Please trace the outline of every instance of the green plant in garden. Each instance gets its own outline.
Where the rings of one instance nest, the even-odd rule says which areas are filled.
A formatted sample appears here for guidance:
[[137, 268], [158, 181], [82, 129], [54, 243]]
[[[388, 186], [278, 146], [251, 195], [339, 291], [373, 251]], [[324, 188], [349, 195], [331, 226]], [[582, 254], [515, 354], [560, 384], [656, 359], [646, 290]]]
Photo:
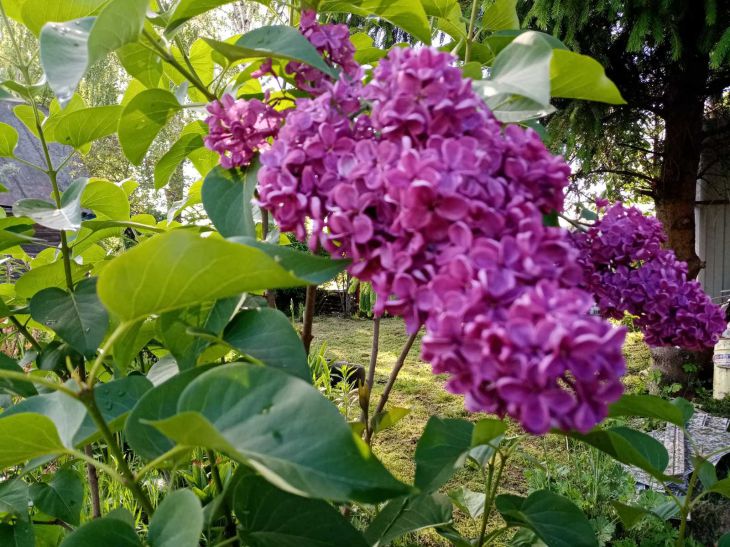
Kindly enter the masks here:
[[[506, 437], [505, 422], [491, 418], [473, 422], [432, 417], [418, 443], [414, 484], [397, 481], [369, 450], [373, 436], [401, 419], [408, 410], [388, 406], [388, 397], [418, 332], [412, 333], [376, 406], [369, 408], [378, 336], [366, 382], [359, 388], [360, 421], [351, 425], [313, 383], [306, 350], [286, 314], [258, 304], [266, 290], [323, 284], [341, 273], [350, 263], [281, 246], [265, 215], [255, 210], [258, 162], [251, 156], [243, 167], [204, 148], [208, 127], [200, 119], [189, 123], [155, 166], [155, 185], [160, 190], [186, 158], [201, 176], [180, 208], [203, 204], [209, 223], [158, 222], [148, 215], [130, 216], [129, 197], [135, 188], [131, 182], [81, 178], [60, 189], [57, 174], [95, 141], [116, 133], [126, 158], [139, 165], [158, 134], [182, 111], [208, 106], [214, 119], [234, 97], [266, 99], [272, 117], [322, 76], [345, 79], [301, 32], [288, 25], [267, 26], [221, 42], [202, 37], [186, 49], [175, 34], [188, 20], [227, 2], [180, 0], [169, 6], [147, 0], [1, 1], [2, 28], [16, 48], [12, 63], [18, 78], [0, 83], [0, 97], [15, 104], [13, 113], [37, 138], [45, 163], [28, 165], [48, 176], [52, 200], [19, 200], [11, 217], [0, 219], [0, 246], [25, 265], [16, 281], [3, 286], [0, 313], [24, 341], [22, 351], [0, 357], [0, 390], [4, 394], [0, 425], [0, 544], [82, 546], [114, 541], [116, 545], [161, 547], [207, 545], [385, 545], [415, 530], [434, 528], [454, 545], [485, 545], [516, 530], [525, 530], [549, 545], [597, 545], [594, 530], [581, 510], [569, 499], [544, 489], [525, 497], [498, 493], [503, 470], [524, 437]], [[552, 111], [551, 96], [620, 103], [621, 95], [594, 60], [570, 51], [552, 36], [519, 30], [513, 2], [497, 0], [482, 11], [477, 1], [464, 17], [456, 0], [373, 2], [320, 1], [289, 6], [291, 24], [303, 8], [381, 17], [428, 44], [435, 32], [448, 35], [462, 71], [475, 79], [474, 87], [501, 122], [527, 124]], [[667, 451], [651, 437], [623, 426], [561, 433], [666, 482]], [[75, 92], [91, 65], [113, 53], [133, 79], [120, 104], [88, 108]], [[611, 407], [614, 415], [647, 416], [683, 426], [689, 417], [686, 406], [651, 398], [626, 397]], [[682, 518], [678, 542], [684, 542], [686, 522], [699, 476], [707, 492], [729, 493], [725, 480], [712, 480], [713, 467], [702, 461], [685, 497], [671, 499]], [[483, 477], [483, 490], [448, 497], [438, 491], [467, 460]], [[454, 503], [481, 521], [479, 537], [465, 538], [451, 524]], [[29, 258], [22, 245], [47, 243], [33, 236], [34, 224], [59, 232], [60, 244]], [[358, 63], [373, 66], [386, 54], [363, 36], [353, 36]], [[0, 124], [0, 155], [28, 164], [14, 153], [18, 135], [12, 127]], [[362, 530], [343, 515], [362, 506], [377, 514]], [[263, 90], [256, 73], [273, 71], [280, 90]], [[48, 150], [54, 142], [68, 147], [68, 157], [55, 165]], [[638, 522], [648, 511], [626, 505], [621, 520]], [[41, 108], [36, 95], [48, 86], [56, 97], [47, 110]], [[37, 36], [37, 51], [20, 48], [18, 37]], [[255, 128], [271, 139], [258, 118], [241, 129]], [[31, 78], [38, 61], [45, 79]], [[501, 524], [490, 528], [490, 516], [499, 514]]]

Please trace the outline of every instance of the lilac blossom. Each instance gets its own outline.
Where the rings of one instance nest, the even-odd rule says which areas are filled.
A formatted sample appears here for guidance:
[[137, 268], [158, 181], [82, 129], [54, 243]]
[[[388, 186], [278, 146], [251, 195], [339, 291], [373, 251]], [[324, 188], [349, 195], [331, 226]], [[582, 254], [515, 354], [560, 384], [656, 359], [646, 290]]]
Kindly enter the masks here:
[[673, 251], [661, 248], [666, 239], [661, 223], [655, 218], [645, 216], [636, 208], [626, 208], [620, 202], [610, 206], [604, 201], [599, 206], [604, 210], [601, 218], [585, 232], [574, 233], [574, 239], [581, 252], [580, 263], [584, 269], [585, 287], [594, 294], [598, 305], [604, 315], [619, 320], [627, 313], [635, 317], [634, 322], [644, 334], [646, 342], [653, 346], [678, 346], [688, 349], [700, 349], [713, 346], [726, 326], [720, 308], [713, 304], [697, 281], [687, 279], [687, 265], [676, 258]]

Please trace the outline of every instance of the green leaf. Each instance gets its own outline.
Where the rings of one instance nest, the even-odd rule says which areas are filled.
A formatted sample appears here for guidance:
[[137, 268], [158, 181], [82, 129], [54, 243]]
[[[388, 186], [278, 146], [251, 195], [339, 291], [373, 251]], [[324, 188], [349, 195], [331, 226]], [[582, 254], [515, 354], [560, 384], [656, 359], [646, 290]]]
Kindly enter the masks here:
[[75, 149], [80, 149], [89, 143], [116, 132], [122, 109], [120, 105], [112, 105], [78, 109], [52, 116], [44, 127], [44, 132], [50, 140], [71, 146]]
[[18, 142], [18, 132], [11, 126], [4, 123], [0, 123], [0, 157], [12, 157], [16, 146]]
[[436, 18], [436, 27], [458, 40], [465, 39], [467, 31], [460, 4], [457, 0], [421, 0], [425, 12], [427, 16]]
[[197, 547], [203, 530], [203, 511], [199, 498], [189, 489], [180, 489], [174, 491], [166, 496], [156, 510], [149, 525], [148, 541], [151, 547]]
[[21, 520], [11, 524], [0, 524], [0, 545], [11, 547], [38, 547], [36, 541], [34, 529], [29, 521]]
[[[175, 5], [167, 23], [166, 32], [170, 32], [182, 25], [188, 20], [196, 16], [223, 5], [231, 2], [234, 0], [179, 0]], [[261, 3], [268, 4], [267, 0], [256, 0]]]
[[[27, 104], [22, 104], [13, 108], [13, 112], [16, 118], [23, 123], [30, 132], [39, 139], [39, 133], [36, 124], [35, 114], [33, 108]], [[44, 114], [39, 113], [40, 122], [43, 123], [44, 119]]]
[[517, 95], [525, 98], [543, 107], [548, 107], [550, 99], [550, 69], [553, 50], [550, 44], [541, 33], [531, 31], [523, 33], [518, 36], [496, 56], [491, 71], [491, 80], [481, 81], [474, 84], [486, 97], [499, 97], [505, 95]]
[[27, 521], [28, 515], [29, 490], [27, 484], [20, 478], [15, 478], [0, 482], [0, 513], [4, 513], [15, 516]]
[[534, 492], [526, 498], [512, 495], [498, 495], [495, 500], [495, 506], [502, 515], [508, 525], [526, 527], [534, 531], [537, 536], [550, 547], [594, 547], [598, 546], [592, 526], [581, 510], [566, 498], [545, 490]]
[[483, 466], [487, 464], [494, 454], [498, 446], [501, 442], [507, 429], [506, 423], [502, 420], [490, 418], [486, 418], [476, 422], [472, 436], [472, 447], [468, 454], [469, 458], [475, 461], [478, 465]]
[[726, 478], [721, 480], [720, 480], [713, 484], [708, 490], [712, 492], [720, 494], [725, 497], [730, 498], [730, 478]]
[[277, 368], [311, 383], [311, 375], [307, 361], [307, 356], [300, 338], [292, 326], [289, 320], [282, 312], [269, 308], [246, 309], [239, 313], [226, 328], [222, 338], [229, 344], [241, 352], [254, 358], [269, 366]]
[[81, 196], [81, 206], [91, 210], [96, 214], [98, 219], [105, 219], [125, 221], [129, 219], [130, 213], [130, 207], [129, 200], [126, 193], [123, 188], [107, 180], [95, 178], [96, 179], [90, 179]]
[[200, 149], [204, 146], [203, 138], [200, 133], [184, 133], [180, 137], [160, 159], [155, 166], [154, 175], [154, 181], [155, 189], [158, 190], [166, 186], [170, 178], [181, 163], [193, 152]]
[[118, 136], [123, 151], [128, 160], [135, 165], [140, 164], [150, 146], [159, 132], [181, 108], [177, 99], [171, 92], [161, 89], [147, 89], [138, 94], [125, 106], [119, 121]]
[[[55, 424], [53, 432], [63, 446], [70, 448], [82, 446], [99, 438], [100, 434], [95, 423], [81, 402], [61, 392], [53, 392], [26, 399], [6, 410], [2, 415], [8, 419], [18, 416], [39, 416]], [[112, 432], [119, 431], [124, 425], [127, 415], [146, 391], [151, 388], [151, 383], [143, 376], [129, 376], [108, 383], [96, 385], [94, 391], [96, 401], [104, 418]], [[71, 382], [68, 387], [75, 387]], [[1, 423], [6, 418], [0, 418]]]
[[702, 485], [706, 489], [713, 487], [718, 481], [716, 469], [714, 465], [709, 461], [699, 456], [695, 455], [692, 459]]
[[[52, 263], [34, 268], [24, 274], [16, 283], [15, 288], [17, 296], [24, 298], [30, 298], [41, 290], [50, 287], [57, 287], [61, 288], [66, 286], [66, 280], [63, 261], [59, 259]], [[92, 266], [86, 265], [82, 266], [73, 261], [71, 263], [72, 280], [76, 282], [82, 279]]]
[[129, 415], [125, 428], [125, 436], [129, 444], [140, 457], [150, 460], [157, 458], [174, 447], [174, 443], [148, 423], [165, 419], [175, 415], [180, 396], [186, 387], [196, 378], [211, 368], [211, 366], [194, 368], [176, 375], [145, 393]]
[[[60, 547], [98, 547], [101, 545], [112, 545], [115, 547], [142, 547], [142, 544], [133, 527], [121, 519], [109, 517], [92, 520], [86, 523], [65, 538]], [[109, 542], [113, 540], [113, 544]]]
[[269, 57], [296, 61], [305, 63], [337, 79], [338, 73], [324, 61], [315, 47], [295, 28], [283, 25], [261, 27], [243, 35], [233, 44], [204, 38], [205, 42], [232, 62], [248, 58]]
[[648, 515], [651, 515], [651, 511], [642, 507], [624, 504], [617, 501], [612, 501], [611, 504], [618, 515], [621, 522], [625, 529], [629, 530], [635, 526]]
[[30, 494], [35, 507], [47, 514], [75, 526], [79, 526], [84, 494], [84, 486], [80, 477], [76, 472], [68, 468], [63, 468], [54, 473], [49, 483], [37, 483], [30, 486]]
[[224, 452], [233, 458], [254, 468], [276, 486], [291, 493], [338, 501], [350, 500], [374, 502], [405, 493], [408, 489], [392, 477], [353, 433], [335, 406], [321, 396], [315, 388], [303, 381], [273, 368], [241, 363], [214, 368], [197, 378], [183, 391], [178, 403], [178, 414], [165, 420], [154, 422], [154, 426], [182, 446], [203, 446]]
[[636, 395], [624, 394], [620, 400], [614, 403], [609, 406], [609, 416], [614, 417], [622, 416], [631, 417], [642, 417], [659, 419], [674, 424], [680, 427], [685, 427], [686, 421], [682, 409], [668, 401], [659, 397], [650, 395]]
[[45, 227], [57, 230], [78, 230], [81, 226], [81, 196], [88, 179], [80, 178], [72, 182], [61, 197], [61, 208], [56, 208], [55, 204], [32, 198], [19, 200], [13, 207], [13, 215], [29, 217], [37, 223]]
[[457, 489], [450, 491], [448, 494], [454, 504], [467, 515], [474, 519], [481, 517], [484, 511], [485, 499], [485, 494], [481, 492], [474, 492], [462, 486]]
[[253, 216], [253, 208], [252, 201], [257, 184], [258, 162], [245, 168], [226, 170], [219, 166], [210, 171], [204, 181], [201, 194], [204, 207], [210, 219], [221, 234], [225, 237], [245, 236], [255, 238], [256, 232]]
[[517, 0], [494, 0], [486, 9], [482, 18], [482, 24], [483, 28], [493, 31], [519, 29], [520, 24], [516, 8]]
[[607, 77], [601, 64], [593, 58], [567, 50], [554, 49], [550, 65], [550, 80], [551, 96], [587, 100], [613, 104], [627, 104], [615, 84]]
[[65, 0], [56, 2], [45, 0], [15, 0], [20, 2], [21, 21], [37, 36], [44, 25], [49, 22], [61, 22], [92, 15], [102, 7], [109, 0]]
[[155, 52], [138, 42], [127, 44], [117, 50], [116, 54], [120, 62], [129, 75], [138, 80], [148, 88], [154, 88], [158, 86], [163, 73], [162, 63], [160, 58]]
[[279, 248], [250, 242], [246, 245], [213, 238], [204, 239], [189, 231], [175, 230], [149, 239], [111, 261], [100, 273], [97, 291], [101, 300], [109, 311], [125, 321], [133, 321], [150, 315], [237, 295], [243, 292], [268, 288], [279, 288], [322, 283], [343, 269], [344, 263]]
[[718, 542], [717, 547], [730, 547], [730, 533], [725, 534], [719, 538]]
[[50, 86], [61, 105], [65, 105], [71, 98], [80, 81], [89, 67], [109, 53], [128, 43], [136, 41], [142, 29], [149, 0], [112, 0], [106, 4], [97, 17], [86, 17], [66, 22], [45, 24], [40, 34], [40, 56], [41, 64]]
[[452, 519], [452, 504], [448, 497], [439, 493], [423, 494], [393, 499], [386, 504], [371, 523], [365, 532], [365, 536], [371, 546], [386, 545], [397, 538], [411, 532], [427, 528], [440, 526], [449, 524]]
[[393, 426], [410, 413], [410, 409], [406, 408], [396, 407], [391, 406], [387, 411], [375, 415], [375, 421], [373, 434], [380, 432]]
[[234, 479], [233, 508], [241, 528], [241, 534], [246, 544], [262, 547], [337, 547], [345, 545], [349, 547], [364, 547], [368, 545], [361, 534], [329, 504], [323, 501], [304, 498], [279, 490], [259, 476], [244, 467], [240, 467]]
[[105, 334], [109, 323], [109, 318], [96, 293], [96, 278], [82, 280], [71, 294], [58, 288], [48, 288], [37, 293], [30, 301], [30, 308], [31, 316], [37, 321], [52, 329], [63, 339], [79, 352], [88, 357], [94, 356]]
[[432, 416], [427, 423], [423, 433], [417, 444], [415, 455], [416, 466], [415, 481], [415, 486], [425, 492], [431, 492], [436, 490], [441, 486], [464, 464], [467, 453], [470, 448], [474, 428], [472, 423], [461, 419], [443, 419]]
[[667, 479], [664, 473], [669, 462], [669, 458], [666, 448], [658, 441], [647, 434], [624, 427], [616, 427], [602, 430], [595, 430], [584, 435], [572, 431], [565, 435], [595, 447], [622, 463], [635, 466], [645, 471], [651, 475], [661, 480]]
[[0, 415], [0, 438], [4, 439], [4, 443], [0, 443], [0, 469], [20, 464], [37, 457], [49, 455], [56, 455], [65, 451], [53, 422], [48, 417], [37, 414], [26, 413], [22, 414], [8, 415], [9, 409]]
[[431, 43], [431, 29], [425, 12], [420, 0], [323, 0], [319, 5], [318, 11], [322, 13], [329, 12], [338, 12], [351, 13], [362, 17], [377, 16], [390, 22], [408, 32], [427, 45]]
[[[23, 397], [30, 397], [38, 394], [32, 383], [9, 379], [0, 377], [0, 392], [5, 392], [13, 395], [17, 395]], [[23, 369], [16, 361], [4, 354], [0, 353], [0, 370], [4, 370], [19, 373], [24, 373]]]

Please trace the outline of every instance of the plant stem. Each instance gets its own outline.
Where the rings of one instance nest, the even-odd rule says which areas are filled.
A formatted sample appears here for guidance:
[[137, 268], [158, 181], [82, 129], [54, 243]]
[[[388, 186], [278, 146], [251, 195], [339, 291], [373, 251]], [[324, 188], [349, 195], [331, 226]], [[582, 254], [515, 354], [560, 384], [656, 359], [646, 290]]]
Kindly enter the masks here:
[[362, 409], [361, 420], [365, 428], [364, 434], [369, 437], [369, 407], [374, 381], [374, 377], [379, 348], [380, 317], [373, 318], [373, 334], [370, 360], [365, 385], [366, 392], [364, 396], [361, 400], [361, 407]]
[[312, 332], [314, 312], [315, 310], [317, 285], [309, 285], [306, 290], [305, 307], [303, 322], [303, 328], [301, 337], [306, 352], [309, 356], [311, 344], [313, 337]]
[[[86, 465], [92, 504], [92, 515], [95, 519], [101, 517], [101, 510], [99, 488], [98, 477], [95, 466], [88, 461]], [[91, 445], [86, 445], [84, 448], [84, 452], [88, 457], [93, 459], [93, 450]]]
[[78, 450], [70, 450], [66, 453], [70, 456], [83, 461], [106, 473], [114, 480], [120, 483], [124, 484], [124, 479], [116, 470], [102, 462], [99, 461], [92, 457], [88, 456], [85, 452]]
[[99, 409], [95, 399], [93, 390], [86, 388], [79, 395], [80, 401], [84, 404], [93, 420], [99, 429], [106, 441], [109, 449], [114, 457], [117, 461], [117, 467], [122, 478], [122, 482], [134, 495], [148, 516], [152, 515], [154, 510], [148, 497], [140, 485], [136, 482], [135, 477], [127, 463], [123, 453], [114, 436]]
[[388, 382], [385, 387], [375, 411], [370, 421], [370, 425], [367, 432], [365, 441], [369, 445], [372, 440], [372, 433], [374, 430], [376, 418], [384, 409], [396, 380], [399, 373], [402, 368], [409, 353], [418, 335], [418, 331], [409, 336], [391, 372]]
[[41, 352], [42, 348], [37, 341], [28, 330], [16, 317], [11, 315], [9, 318], [19, 333], [23, 335], [36, 351]]
[[204, 94], [209, 101], [214, 101], [219, 98], [209, 90], [203, 83], [196, 74], [192, 73], [178, 62], [170, 52], [157, 41], [157, 38], [144, 28], [143, 34], [148, 40], [156, 52], [160, 57], [171, 65], [195, 87]]
[[684, 547], [685, 541], [686, 530], [688, 518], [693, 501], [692, 499], [692, 495], [698, 479], [698, 470], [697, 468], [693, 471], [684, 500], [684, 502], [681, 507], [681, 518], [677, 541], [676, 545], [679, 547]]
[[478, 12], [479, 0], [473, 0], [471, 9], [471, 13], [469, 21], [465, 50], [464, 62], [467, 63], [471, 60], [472, 43], [474, 36], [474, 28], [476, 23], [476, 19]]

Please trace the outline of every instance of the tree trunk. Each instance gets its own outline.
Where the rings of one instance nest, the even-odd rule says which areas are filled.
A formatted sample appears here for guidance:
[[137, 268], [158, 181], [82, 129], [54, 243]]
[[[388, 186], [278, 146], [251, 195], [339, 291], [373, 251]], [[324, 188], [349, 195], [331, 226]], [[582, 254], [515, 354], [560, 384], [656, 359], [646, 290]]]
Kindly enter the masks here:
[[702, 147], [702, 131], [704, 115], [705, 88], [709, 72], [709, 56], [699, 51], [698, 44], [704, 25], [704, 9], [689, 9], [680, 30], [683, 47], [681, 57], [667, 68], [667, 84], [663, 99], [662, 117], [665, 122], [665, 138], [660, 179], [655, 190], [656, 215], [663, 224], [668, 236], [668, 247], [674, 250], [677, 257], [688, 264], [688, 275], [692, 280], [699, 272], [701, 263], [695, 249], [695, 199]]

